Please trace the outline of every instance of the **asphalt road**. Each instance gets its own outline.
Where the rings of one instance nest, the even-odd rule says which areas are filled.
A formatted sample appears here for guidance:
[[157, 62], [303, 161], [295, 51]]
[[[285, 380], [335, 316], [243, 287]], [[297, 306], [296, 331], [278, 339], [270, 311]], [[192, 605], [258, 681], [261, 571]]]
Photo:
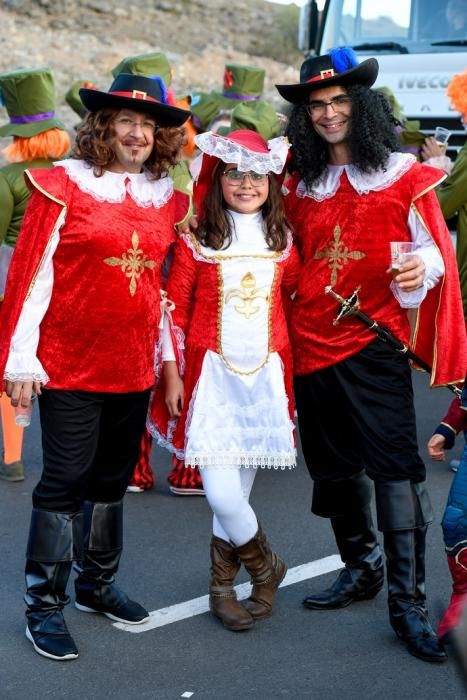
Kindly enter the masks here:
[[[25, 437], [26, 481], [15, 484], [0, 482], [0, 616], [0, 700], [171, 700], [188, 696], [195, 700], [266, 700], [276, 698], [323, 700], [403, 700], [440, 699], [459, 700], [467, 694], [453, 659], [442, 665], [424, 663], [409, 655], [388, 624], [384, 590], [376, 599], [333, 612], [313, 612], [301, 607], [303, 596], [332, 582], [333, 572], [280, 589], [275, 613], [248, 632], [229, 633], [208, 612], [137, 635], [115, 628], [105, 617], [80, 613], [71, 604], [64, 613], [81, 654], [77, 661], [58, 663], [38, 656], [24, 636], [23, 569], [32, 490], [40, 474], [40, 444], [37, 413]], [[169, 494], [166, 476], [170, 468], [167, 454], [157, 448], [152, 454], [157, 482], [154, 491], [126, 496], [125, 549], [118, 578], [120, 586], [152, 611], [205, 595], [207, 591], [211, 516], [204, 497], [179, 498]], [[292, 568], [337, 553], [328, 522], [310, 514], [311, 485], [302, 459], [294, 472], [260, 472], [251, 500], [273, 545]], [[450, 584], [439, 525], [452, 475], [447, 464], [428, 463], [429, 485], [437, 519], [429, 531], [427, 559], [428, 604], [435, 624], [449, 598]], [[446, 390], [427, 390], [427, 376], [416, 373], [415, 379], [421, 451], [424, 456], [427, 439], [452, 398]], [[460, 454], [461, 437], [452, 456]], [[247, 581], [244, 573], [238, 582]]]

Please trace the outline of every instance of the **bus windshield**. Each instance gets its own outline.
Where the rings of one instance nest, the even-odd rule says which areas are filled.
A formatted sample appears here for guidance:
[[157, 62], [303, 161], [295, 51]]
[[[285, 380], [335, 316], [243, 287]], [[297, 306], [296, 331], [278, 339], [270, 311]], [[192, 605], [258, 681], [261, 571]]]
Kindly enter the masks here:
[[381, 53], [427, 53], [465, 51], [467, 44], [467, 0], [329, 0], [324, 15], [323, 31], [320, 51], [322, 54], [334, 46], [345, 45], [352, 46], [356, 51], [371, 52], [377, 55]]

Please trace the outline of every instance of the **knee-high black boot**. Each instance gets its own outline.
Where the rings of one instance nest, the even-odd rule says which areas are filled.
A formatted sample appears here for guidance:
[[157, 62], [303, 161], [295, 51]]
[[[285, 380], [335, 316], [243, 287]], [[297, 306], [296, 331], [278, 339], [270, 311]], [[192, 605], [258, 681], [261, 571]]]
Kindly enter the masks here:
[[306, 597], [303, 602], [305, 607], [318, 610], [344, 607], [355, 601], [373, 598], [381, 589], [384, 583], [384, 572], [381, 554], [373, 525], [370, 507], [371, 495], [370, 482], [362, 472], [348, 479], [325, 482], [315, 482], [313, 497], [312, 511], [321, 516], [330, 517], [338, 548], [345, 566], [331, 587], [322, 592]]
[[63, 608], [69, 601], [66, 590], [73, 559], [82, 556], [82, 513], [66, 514], [36, 510], [32, 511], [25, 572], [26, 580], [26, 590], [25, 601], [27, 605], [26, 615], [27, 619], [26, 635], [40, 655], [59, 661], [78, 658], [78, 650], [67, 628], [62, 612]]
[[405, 642], [411, 654], [425, 661], [434, 662], [445, 661], [447, 657], [440, 644], [428, 618], [428, 614], [425, 604], [425, 544], [427, 527], [432, 518], [432, 512], [427, 492], [423, 483], [414, 484], [408, 480], [391, 482], [377, 482], [375, 486], [379, 529], [383, 531], [387, 568], [389, 617], [391, 625], [399, 638]]
[[79, 575], [75, 582], [76, 599], [75, 605], [80, 611], [100, 613], [115, 621], [131, 624], [140, 624], [149, 619], [149, 613], [139, 604], [129, 599], [127, 595], [116, 586], [114, 582], [122, 551], [123, 504], [121, 501], [116, 503], [98, 503], [84, 502], [84, 557], [78, 568]]

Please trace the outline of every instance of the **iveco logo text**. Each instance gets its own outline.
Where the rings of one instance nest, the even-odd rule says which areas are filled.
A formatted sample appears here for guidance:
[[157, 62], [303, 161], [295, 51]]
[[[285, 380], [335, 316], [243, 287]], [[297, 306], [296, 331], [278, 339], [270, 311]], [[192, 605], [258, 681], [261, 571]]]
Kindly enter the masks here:
[[398, 84], [399, 89], [411, 89], [415, 88], [422, 89], [446, 89], [450, 80], [450, 76], [446, 75], [447, 76], [418, 77], [412, 77], [400, 78]]

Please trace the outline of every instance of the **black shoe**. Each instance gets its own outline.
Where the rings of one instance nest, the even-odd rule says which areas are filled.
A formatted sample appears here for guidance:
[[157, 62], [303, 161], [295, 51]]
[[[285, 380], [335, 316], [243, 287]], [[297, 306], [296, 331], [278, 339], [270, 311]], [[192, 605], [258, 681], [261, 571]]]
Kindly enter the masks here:
[[145, 622], [149, 619], [149, 613], [139, 604], [129, 599], [127, 595], [113, 584], [102, 584], [98, 587], [94, 586], [85, 587], [76, 580], [76, 597], [75, 606], [80, 611], [103, 614], [110, 619], [119, 622], [127, 624], [141, 624]]
[[406, 643], [409, 653], [418, 658], [425, 661], [438, 663], [446, 661], [448, 657], [440, 643], [429, 621], [426, 609], [422, 606], [412, 604], [403, 614], [390, 614], [390, 622], [398, 638]]
[[309, 609], [320, 610], [336, 609], [345, 607], [349, 605], [353, 602], [371, 599], [375, 597], [382, 588], [384, 584], [384, 571], [383, 567], [374, 570], [346, 567], [339, 574], [336, 580], [331, 587], [320, 593], [306, 597], [303, 601], [303, 605]]
[[28, 624], [26, 628], [26, 636], [33, 645], [36, 652], [41, 655], [47, 658], [59, 661], [63, 661], [75, 659], [79, 656], [77, 648], [67, 628], [62, 612], [58, 610], [46, 613], [42, 612], [35, 613], [28, 611]]

